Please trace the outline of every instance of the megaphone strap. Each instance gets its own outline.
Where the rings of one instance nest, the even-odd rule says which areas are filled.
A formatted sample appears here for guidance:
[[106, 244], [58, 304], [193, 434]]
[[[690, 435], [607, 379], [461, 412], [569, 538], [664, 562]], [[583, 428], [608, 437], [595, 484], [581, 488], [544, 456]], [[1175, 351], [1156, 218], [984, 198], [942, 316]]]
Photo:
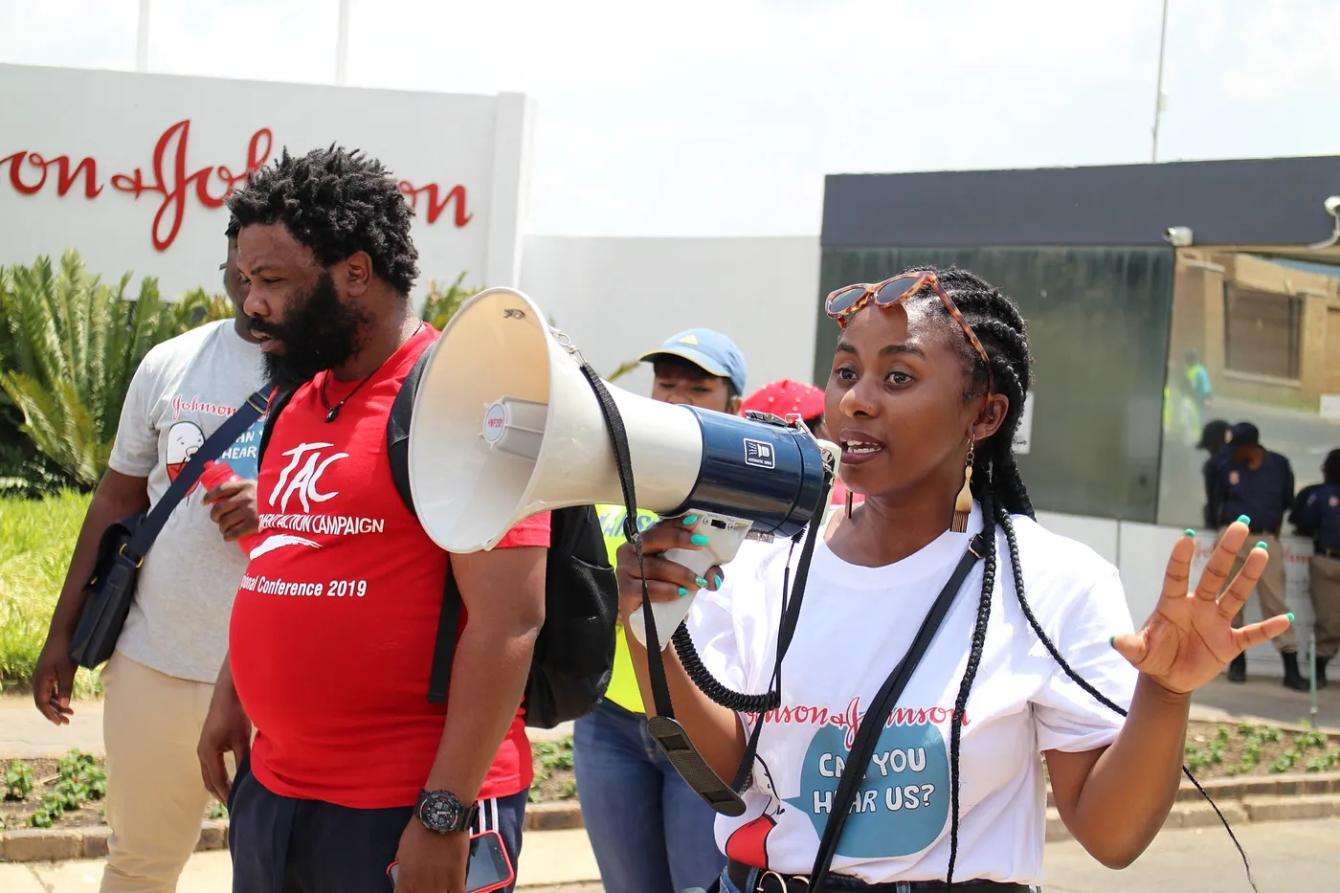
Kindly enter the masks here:
[[596, 371], [583, 361], [580, 368], [597, 399], [611, 443], [626, 508], [625, 535], [636, 551], [641, 581], [649, 675], [656, 715], [648, 717], [648, 731], [684, 780], [716, 811], [724, 815], [737, 816], [744, 811], [744, 802], [737, 792], [723, 781], [708, 764], [675, 717], [664, 666], [664, 655], [660, 645], [644, 572], [641, 538], [637, 525], [637, 505], [633, 472], [626, 430], [615, 402]]

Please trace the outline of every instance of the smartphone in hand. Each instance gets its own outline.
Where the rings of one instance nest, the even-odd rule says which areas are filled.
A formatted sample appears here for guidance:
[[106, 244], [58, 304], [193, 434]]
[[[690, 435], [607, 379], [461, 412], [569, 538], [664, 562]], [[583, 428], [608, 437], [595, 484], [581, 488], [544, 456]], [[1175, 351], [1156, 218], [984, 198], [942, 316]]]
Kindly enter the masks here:
[[[497, 831], [487, 831], [471, 837], [466, 882], [466, 893], [487, 893], [508, 887], [515, 881], [515, 872], [500, 835]], [[398, 862], [392, 862], [387, 869], [387, 873], [393, 884], [398, 881]]]

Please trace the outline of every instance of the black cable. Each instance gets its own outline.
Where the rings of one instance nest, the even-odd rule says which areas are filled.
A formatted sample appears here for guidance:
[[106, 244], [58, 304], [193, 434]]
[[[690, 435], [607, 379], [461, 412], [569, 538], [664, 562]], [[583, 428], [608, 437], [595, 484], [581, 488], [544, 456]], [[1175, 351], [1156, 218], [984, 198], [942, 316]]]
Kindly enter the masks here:
[[775, 687], [765, 693], [749, 694], [734, 691], [716, 679], [703, 663], [686, 626], [680, 626], [671, 638], [681, 663], [693, 683], [714, 702], [721, 706], [736, 712], [760, 714], [776, 709], [780, 703], [780, 691]]

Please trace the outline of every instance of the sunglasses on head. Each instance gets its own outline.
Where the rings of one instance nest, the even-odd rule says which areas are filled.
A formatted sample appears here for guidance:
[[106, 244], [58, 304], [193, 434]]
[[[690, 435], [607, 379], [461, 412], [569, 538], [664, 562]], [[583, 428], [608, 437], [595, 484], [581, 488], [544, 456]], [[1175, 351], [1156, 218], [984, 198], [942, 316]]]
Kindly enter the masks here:
[[961, 327], [971, 346], [985, 364], [989, 380], [991, 375], [991, 364], [983, 345], [961, 312], [941, 286], [937, 274], [930, 272], [898, 275], [874, 284], [859, 283], [841, 287], [828, 294], [825, 304], [826, 313], [844, 329], [851, 316], [873, 301], [877, 307], [888, 308], [901, 303], [929, 288], [937, 295], [948, 313]]

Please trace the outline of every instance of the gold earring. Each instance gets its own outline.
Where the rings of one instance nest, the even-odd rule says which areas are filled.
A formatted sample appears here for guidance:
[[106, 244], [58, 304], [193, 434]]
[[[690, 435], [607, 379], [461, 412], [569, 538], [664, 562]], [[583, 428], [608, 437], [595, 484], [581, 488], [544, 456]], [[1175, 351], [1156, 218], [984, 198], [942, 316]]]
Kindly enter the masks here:
[[966, 532], [973, 505], [971, 485], [975, 452], [975, 446], [971, 441], [965, 465], [964, 482], [956, 498], [951, 527], [952, 531], [958, 533]]
[[851, 519], [853, 511], [853, 491], [848, 490], [845, 497], [845, 513], [847, 519]]

